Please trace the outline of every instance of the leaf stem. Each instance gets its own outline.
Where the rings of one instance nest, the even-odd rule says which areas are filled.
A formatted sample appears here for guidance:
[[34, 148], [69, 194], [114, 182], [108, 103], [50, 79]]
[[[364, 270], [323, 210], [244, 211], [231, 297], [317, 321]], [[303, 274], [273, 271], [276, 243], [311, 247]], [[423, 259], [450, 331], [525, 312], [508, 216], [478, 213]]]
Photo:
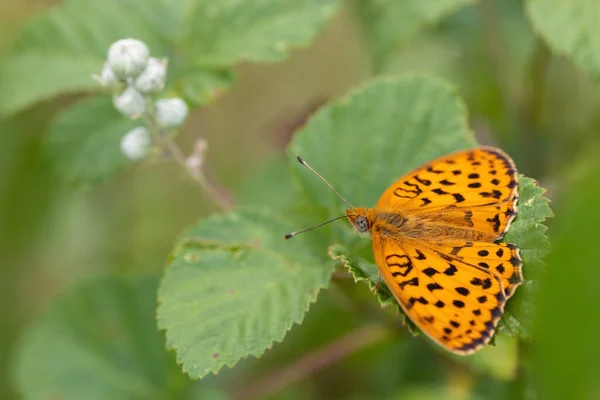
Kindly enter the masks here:
[[166, 149], [173, 157], [188, 173], [207, 193], [220, 208], [225, 209], [229, 209], [233, 207], [233, 202], [231, 198], [223, 193], [223, 191], [219, 189], [212, 183], [210, 181], [203, 172], [201, 168], [194, 168], [188, 165], [184, 155], [174, 141], [167, 136], [165, 140]]
[[285, 366], [247, 386], [240, 389], [234, 394], [233, 399], [256, 399], [265, 398], [283, 389], [288, 386], [305, 378], [339, 361], [353, 353], [363, 348], [385, 339], [391, 336], [390, 330], [378, 324], [374, 324], [361, 327], [324, 346], [309, 353], [292, 364]]
[[151, 111], [144, 113], [143, 118], [146, 123], [157, 140], [162, 150], [164, 151], [182, 166], [187, 172], [206, 192], [209, 196], [220, 208], [225, 210], [233, 207], [233, 202], [230, 196], [224, 193], [225, 192], [212, 183], [206, 176], [201, 168], [194, 168], [186, 162], [186, 158], [181, 150], [165, 130], [157, 126]]

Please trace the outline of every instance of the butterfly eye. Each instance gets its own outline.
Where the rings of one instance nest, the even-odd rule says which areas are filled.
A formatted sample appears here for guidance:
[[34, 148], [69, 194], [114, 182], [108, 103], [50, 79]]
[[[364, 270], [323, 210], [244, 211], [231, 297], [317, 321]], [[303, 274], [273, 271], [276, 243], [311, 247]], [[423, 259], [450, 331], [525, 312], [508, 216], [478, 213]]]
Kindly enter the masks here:
[[368, 230], [368, 222], [366, 217], [360, 216], [358, 217], [357, 217], [355, 221], [355, 225], [356, 229], [360, 232], [367, 232]]

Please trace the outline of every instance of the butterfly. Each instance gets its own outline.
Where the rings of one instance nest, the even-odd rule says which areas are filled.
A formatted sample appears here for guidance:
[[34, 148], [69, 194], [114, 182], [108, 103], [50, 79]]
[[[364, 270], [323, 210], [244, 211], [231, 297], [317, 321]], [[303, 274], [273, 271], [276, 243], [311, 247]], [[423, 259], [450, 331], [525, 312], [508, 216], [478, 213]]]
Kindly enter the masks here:
[[357, 232], [371, 234], [374, 258], [380, 274], [406, 315], [432, 340], [451, 352], [462, 355], [472, 354], [487, 344], [493, 336], [508, 300], [523, 281], [522, 262], [517, 245], [500, 242], [509, 229], [511, 223], [517, 215], [518, 187], [518, 172], [512, 159], [499, 148], [481, 147], [454, 153], [434, 160], [412, 171], [399, 179], [386, 189], [373, 208], [353, 207], [320, 175], [298, 156], [298, 160], [318, 176], [343, 200], [350, 205], [345, 215], [307, 229], [286, 235], [286, 239], [338, 219], [346, 218]]

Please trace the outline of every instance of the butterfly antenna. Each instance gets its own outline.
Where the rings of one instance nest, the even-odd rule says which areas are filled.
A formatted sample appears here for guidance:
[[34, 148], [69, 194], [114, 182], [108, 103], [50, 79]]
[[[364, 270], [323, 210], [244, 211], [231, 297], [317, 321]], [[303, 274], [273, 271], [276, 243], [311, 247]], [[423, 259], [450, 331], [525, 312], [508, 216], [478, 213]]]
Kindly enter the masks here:
[[[333, 187], [324, 177], [314, 170], [311, 166], [307, 164], [305, 160], [303, 159], [298, 155], [297, 158], [298, 161], [312, 172], [322, 180], [336, 195], [352, 208], [356, 208], [348, 201], [335, 189]], [[327, 221], [330, 222], [332, 221]]]
[[289, 233], [285, 235], [284, 236], [285, 239], [289, 239], [297, 235], [298, 234], [310, 231], [318, 228], [322, 226], [340, 219], [345, 218], [346, 218], [346, 215], [343, 215], [319, 224], [306, 229], [294, 232]]

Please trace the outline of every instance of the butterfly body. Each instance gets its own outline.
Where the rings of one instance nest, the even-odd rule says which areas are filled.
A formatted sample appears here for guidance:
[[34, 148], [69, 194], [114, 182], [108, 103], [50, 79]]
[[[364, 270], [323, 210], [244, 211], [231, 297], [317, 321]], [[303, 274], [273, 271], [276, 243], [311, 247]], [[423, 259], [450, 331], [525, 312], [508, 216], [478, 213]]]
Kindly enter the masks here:
[[358, 232], [369, 232], [372, 238], [374, 259], [384, 280], [405, 312], [420, 329], [437, 343], [455, 353], [464, 355], [473, 353], [489, 342], [503, 313], [505, 303], [523, 280], [521, 270], [522, 263], [517, 246], [498, 242], [508, 230], [510, 223], [516, 216], [518, 177], [514, 163], [506, 154], [495, 148], [483, 147], [459, 152], [440, 158], [420, 167], [398, 180], [385, 191], [374, 208], [354, 208], [346, 210], [347, 219]]

